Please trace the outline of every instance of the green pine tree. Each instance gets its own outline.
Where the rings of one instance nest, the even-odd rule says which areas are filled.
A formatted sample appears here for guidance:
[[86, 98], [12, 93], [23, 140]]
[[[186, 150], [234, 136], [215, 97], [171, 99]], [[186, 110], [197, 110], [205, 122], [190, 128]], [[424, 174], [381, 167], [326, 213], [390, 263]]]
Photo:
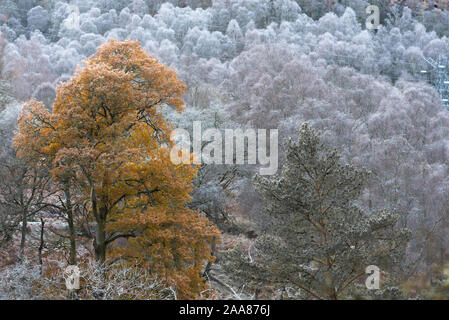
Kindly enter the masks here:
[[384, 211], [377, 214], [366, 214], [356, 203], [369, 176], [369, 171], [342, 163], [338, 152], [325, 146], [320, 137], [307, 123], [301, 126], [299, 142], [288, 141], [286, 161], [281, 174], [273, 179], [257, 176], [255, 180], [256, 187], [263, 197], [266, 213], [269, 220], [269, 231], [264, 235], [257, 238], [249, 253], [244, 253], [240, 248], [236, 248], [225, 254], [224, 267], [232, 277], [248, 283], [255, 289], [262, 286], [272, 286], [284, 292], [284, 297], [320, 299], [340, 299], [354, 297], [351, 292], [359, 292], [368, 276], [365, 272], [366, 266], [375, 265], [379, 267], [385, 281], [399, 269], [409, 235], [409, 231], [396, 228], [398, 217], [397, 213]]

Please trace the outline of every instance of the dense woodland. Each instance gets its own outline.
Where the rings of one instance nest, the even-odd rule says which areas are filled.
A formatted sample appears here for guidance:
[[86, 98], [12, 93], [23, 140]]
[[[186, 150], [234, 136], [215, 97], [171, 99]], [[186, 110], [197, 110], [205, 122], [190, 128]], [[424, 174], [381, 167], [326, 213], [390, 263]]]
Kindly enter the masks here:
[[[449, 11], [444, 1], [332, 0], [0, 0], [0, 299], [449, 299], [449, 111], [442, 101], [442, 76], [449, 74]], [[279, 129], [279, 170], [275, 176], [259, 176], [260, 165], [218, 164], [180, 165], [170, 162], [171, 130], [182, 127], [192, 133], [193, 121], [201, 121], [204, 128], [227, 129]], [[70, 264], [81, 269], [80, 289], [66, 290], [64, 270]], [[380, 290], [366, 289], [366, 266], [377, 265], [381, 271]], [[373, 4], [380, 8], [380, 28], [366, 30], [366, 7]], [[428, 61], [438, 61], [439, 73], [434, 73]], [[207, 140], [201, 147], [208, 150]]]

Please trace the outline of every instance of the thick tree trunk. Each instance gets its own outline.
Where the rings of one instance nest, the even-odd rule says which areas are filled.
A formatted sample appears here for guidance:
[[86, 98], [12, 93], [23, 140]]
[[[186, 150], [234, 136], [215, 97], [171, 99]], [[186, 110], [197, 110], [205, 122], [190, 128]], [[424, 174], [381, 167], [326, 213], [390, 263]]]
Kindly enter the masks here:
[[92, 210], [96, 220], [96, 224], [97, 228], [96, 232], [96, 236], [94, 240], [95, 257], [98, 265], [103, 265], [106, 259], [106, 245], [107, 247], [106, 238], [106, 232], [105, 230], [107, 213], [107, 209], [103, 207], [98, 208], [96, 192], [94, 188], [91, 189], [91, 194]]
[[105, 226], [105, 222], [102, 218], [97, 221], [97, 231], [95, 244], [95, 248], [96, 262], [101, 265], [103, 265], [106, 259], [106, 237]]

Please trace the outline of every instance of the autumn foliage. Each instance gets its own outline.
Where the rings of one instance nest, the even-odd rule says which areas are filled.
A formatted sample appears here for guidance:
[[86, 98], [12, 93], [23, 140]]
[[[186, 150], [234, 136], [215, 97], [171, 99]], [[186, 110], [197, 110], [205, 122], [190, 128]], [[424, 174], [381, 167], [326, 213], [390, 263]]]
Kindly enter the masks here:
[[[29, 161], [44, 162], [51, 168], [52, 177], [57, 181], [63, 181], [80, 190], [81, 197], [89, 208], [90, 225], [95, 229], [94, 249], [96, 261], [100, 264], [118, 260], [124, 260], [150, 270], [178, 289], [178, 297], [195, 298], [207, 287], [200, 274], [205, 262], [213, 260], [210, 249], [211, 240], [218, 235], [218, 231], [207, 219], [187, 208], [192, 188], [192, 180], [196, 175], [196, 166], [174, 165], [170, 160], [170, 126], [160, 113], [162, 107], [174, 107], [181, 113], [183, 104], [182, 96], [186, 89], [185, 84], [178, 79], [175, 71], [160, 63], [144, 51], [137, 42], [112, 40], [105, 44], [77, 70], [72, 79], [58, 87], [56, 100], [51, 114], [41, 102], [32, 100], [23, 108], [15, 141], [19, 156]], [[116, 245], [116, 239], [126, 239], [125, 244]]]

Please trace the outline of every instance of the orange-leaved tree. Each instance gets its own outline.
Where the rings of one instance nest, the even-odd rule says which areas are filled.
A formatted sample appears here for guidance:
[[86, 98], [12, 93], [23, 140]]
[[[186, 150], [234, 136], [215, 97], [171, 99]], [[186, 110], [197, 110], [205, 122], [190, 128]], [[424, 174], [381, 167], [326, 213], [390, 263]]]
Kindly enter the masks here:
[[[189, 165], [175, 165], [170, 160], [170, 149], [173, 145], [169, 138], [171, 127], [160, 113], [162, 107], [171, 106], [182, 112], [185, 86], [174, 71], [147, 54], [137, 42], [112, 40], [99, 48], [96, 53], [84, 62], [84, 67], [77, 70], [72, 79], [57, 88], [57, 95], [52, 114], [45, 111], [41, 103], [32, 100], [25, 106], [19, 121], [19, 131], [15, 138], [15, 144], [22, 156], [31, 155], [52, 159], [52, 175], [57, 177], [70, 175], [70, 179], [81, 189], [90, 208], [92, 222], [95, 227], [94, 249], [97, 262], [102, 264], [119, 259], [124, 259], [150, 269], [177, 288], [180, 297], [194, 298], [207, 287], [200, 275], [204, 262], [212, 260], [210, 246], [212, 239], [218, 235], [218, 231], [208, 220], [186, 206], [189, 201], [192, 184], [197, 168]], [[126, 243], [119, 246], [110, 244], [121, 238], [127, 239]]]

